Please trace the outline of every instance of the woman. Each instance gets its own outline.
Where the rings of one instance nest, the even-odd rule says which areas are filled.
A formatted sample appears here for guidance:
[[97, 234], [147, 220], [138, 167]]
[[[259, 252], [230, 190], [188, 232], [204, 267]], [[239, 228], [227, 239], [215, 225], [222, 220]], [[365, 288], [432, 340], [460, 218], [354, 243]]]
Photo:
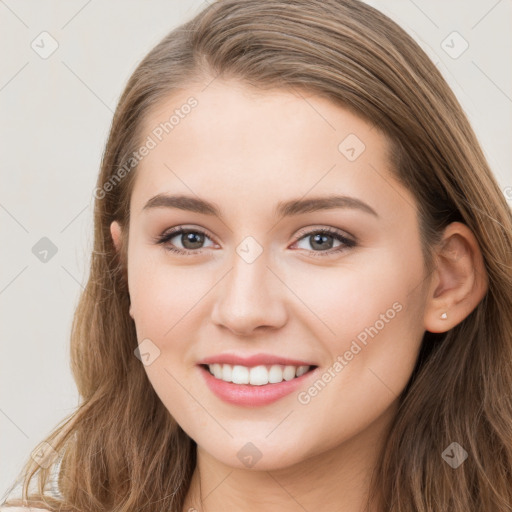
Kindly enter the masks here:
[[[117, 107], [95, 192], [95, 239], [89, 280], [75, 314], [72, 336], [72, 366], [83, 403], [44, 443], [40, 463], [27, 463], [23, 500], [48, 510], [185, 511], [259, 510], [430, 511], [512, 511], [512, 275], [512, 215], [462, 109], [436, 67], [414, 41], [389, 18], [358, 0], [273, 1], [224, 0], [213, 4], [167, 36], [145, 58], [130, 79]], [[58, 492], [42, 496], [54, 468], [58, 468]], [[38, 474], [40, 489], [28, 497], [28, 483]]]

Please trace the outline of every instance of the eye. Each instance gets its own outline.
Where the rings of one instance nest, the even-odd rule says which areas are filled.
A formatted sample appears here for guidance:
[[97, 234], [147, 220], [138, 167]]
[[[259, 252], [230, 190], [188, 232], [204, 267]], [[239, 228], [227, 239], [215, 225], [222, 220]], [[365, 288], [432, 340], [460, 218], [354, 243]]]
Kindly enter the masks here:
[[[205, 232], [199, 229], [188, 229], [180, 226], [170, 230], [155, 238], [155, 243], [163, 246], [167, 250], [178, 254], [187, 255], [198, 254], [202, 253], [203, 246], [205, 239], [211, 239]], [[314, 250], [307, 249], [314, 256], [328, 256], [356, 246], [356, 242], [344, 236], [337, 230], [333, 228], [323, 228], [306, 232], [296, 241], [294, 245], [298, 244], [301, 240], [305, 240]], [[340, 242], [339, 246], [332, 248], [332, 244], [336, 241]], [[182, 245], [182, 247], [176, 247], [176, 242]], [[178, 239], [173, 243], [171, 240]]]
[[[187, 255], [192, 252], [199, 255], [202, 251], [198, 250], [204, 242], [205, 238], [209, 238], [207, 234], [204, 231], [196, 229], [187, 229], [182, 227], [178, 227], [171, 230], [156, 238], [155, 242], [164, 246], [165, 249], [175, 253]], [[177, 247], [170, 241], [176, 238], [183, 248]]]
[[[327, 256], [344, 251], [348, 248], [356, 247], [357, 243], [341, 234], [338, 230], [331, 228], [323, 228], [316, 230], [307, 232], [306, 234], [300, 237], [296, 244], [303, 240], [305, 240], [308, 245], [319, 250], [310, 251], [313, 256]], [[341, 244], [334, 248], [331, 247], [336, 239]]]

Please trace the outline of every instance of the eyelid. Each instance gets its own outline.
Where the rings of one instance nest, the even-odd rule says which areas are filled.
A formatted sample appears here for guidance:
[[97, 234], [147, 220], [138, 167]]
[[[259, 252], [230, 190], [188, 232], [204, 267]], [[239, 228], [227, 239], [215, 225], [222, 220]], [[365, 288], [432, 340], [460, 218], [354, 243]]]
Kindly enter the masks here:
[[[296, 239], [294, 243], [305, 235], [320, 232], [327, 232], [331, 234], [336, 234], [342, 236], [355, 242], [356, 240], [354, 236], [347, 232], [338, 228], [322, 225], [312, 225], [300, 229], [295, 236]], [[205, 235], [213, 241], [215, 241], [215, 237], [210, 234], [206, 229], [198, 227], [185, 225], [180, 225], [167, 229], [160, 236], [155, 237], [155, 241], [157, 241], [172, 234], [178, 233], [182, 230], [196, 231]]]
[[[295, 240], [292, 245], [295, 245], [300, 242], [302, 238], [316, 234], [327, 234], [336, 238], [337, 240], [342, 242], [342, 246], [324, 251], [305, 250], [314, 257], [330, 256], [338, 254], [346, 250], [357, 246], [358, 242], [353, 236], [340, 229], [329, 226], [308, 226], [301, 229], [295, 236]], [[155, 244], [165, 245], [171, 239], [185, 232], [196, 232], [204, 235], [218, 245], [214, 237], [211, 236], [208, 231], [203, 228], [187, 226], [188, 225], [179, 225], [164, 231], [161, 235], [157, 235], [153, 240]], [[202, 248], [195, 250], [172, 247], [167, 247], [166, 250], [179, 254], [191, 256], [202, 254], [206, 248]]]
[[355, 237], [349, 233], [341, 229], [329, 226], [321, 225], [314, 225], [308, 226], [300, 229], [296, 236], [297, 240], [301, 238], [305, 235], [312, 233], [322, 232], [326, 232], [330, 234], [335, 234], [341, 236], [354, 242], [356, 241]]
[[[215, 240], [215, 239], [206, 229], [197, 227], [193, 227], [186, 225], [179, 225], [172, 228], [167, 229], [161, 234], [153, 238], [153, 242], [157, 244], [163, 244], [167, 241], [171, 239], [185, 231], [196, 232], [204, 235], [208, 238], [212, 240], [215, 244], [219, 245]], [[196, 253], [200, 252], [204, 249], [199, 249], [194, 251], [185, 249], [179, 249], [181, 250]]]

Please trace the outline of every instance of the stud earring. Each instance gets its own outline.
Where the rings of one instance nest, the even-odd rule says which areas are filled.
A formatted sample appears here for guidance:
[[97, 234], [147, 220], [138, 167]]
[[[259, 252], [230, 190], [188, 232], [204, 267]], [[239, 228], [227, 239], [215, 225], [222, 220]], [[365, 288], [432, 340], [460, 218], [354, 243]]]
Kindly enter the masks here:
[[441, 316], [442, 319], [447, 319], [447, 314], [445, 311]]

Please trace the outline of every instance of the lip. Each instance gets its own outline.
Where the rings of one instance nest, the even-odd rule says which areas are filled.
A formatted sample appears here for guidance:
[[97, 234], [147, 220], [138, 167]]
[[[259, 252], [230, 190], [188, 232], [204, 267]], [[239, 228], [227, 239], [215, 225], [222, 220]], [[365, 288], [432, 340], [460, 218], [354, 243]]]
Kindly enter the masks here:
[[316, 363], [287, 358], [275, 355], [262, 353], [244, 357], [239, 355], [226, 353], [208, 357], [198, 362], [199, 365], [220, 364], [224, 364], [239, 365], [248, 367], [252, 367], [262, 365], [270, 365], [275, 364], [295, 366], [318, 366]]
[[247, 384], [239, 384], [229, 383], [215, 377], [203, 366], [197, 366], [209, 388], [217, 397], [226, 402], [235, 405], [249, 407], [263, 406], [274, 402], [294, 392], [316, 373], [319, 367], [313, 368], [306, 373], [289, 381], [284, 380], [280, 383], [268, 384], [259, 386]]

